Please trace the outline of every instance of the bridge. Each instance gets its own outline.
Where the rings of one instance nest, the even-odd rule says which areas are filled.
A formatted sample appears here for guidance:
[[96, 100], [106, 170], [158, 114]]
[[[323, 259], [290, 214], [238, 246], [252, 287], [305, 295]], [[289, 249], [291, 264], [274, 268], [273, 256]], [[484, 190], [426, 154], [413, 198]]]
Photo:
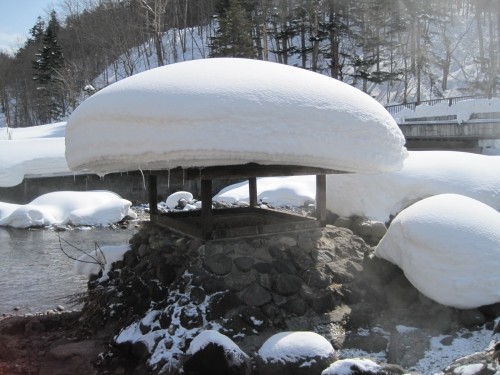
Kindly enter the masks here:
[[461, 101], [471, 99], [483, 99], [487, 96], [465, 96], [459, 97], [440, 99], [386, 106], [387, 110], [394, 116], [406, 139], [406, 147], [410, 150], [447, 150], [464, 151], [480, 153], [481, 149], [479, 141], [483, 140], [500, 139], [500, 106], [474, 112], [475, 108], [469, 109], [470, 116], [464, 116], [460, 114], [451, 114], [418, 116], [418, 112], [410, 117], [398, 117], [397, 113], [406, 108], [414, 111], [419, 104], [435, 105], [443, 102], [451, 106]]

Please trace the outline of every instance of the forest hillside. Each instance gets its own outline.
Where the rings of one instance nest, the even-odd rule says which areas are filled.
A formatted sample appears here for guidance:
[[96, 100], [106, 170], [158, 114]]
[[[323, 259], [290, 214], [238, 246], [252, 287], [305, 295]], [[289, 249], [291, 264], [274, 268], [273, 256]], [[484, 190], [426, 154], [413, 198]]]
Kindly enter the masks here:
[[60, 0], [47, 19], [37, 18], [29, 32], [30, 37], [14, 55], [0, 51], [0, 126], [22, 127], [54, 122], [66, 118], [82, 100], [109, 84], [144, 70], [185, 60], [227, 56], [266, 60], [296, 66], [330, 76], [350, 84], [368, 93], [384, 105], [445, 97], [478, 94], [494, 97], [500, 90], [500, 3], [495, 0], [174, 0]]

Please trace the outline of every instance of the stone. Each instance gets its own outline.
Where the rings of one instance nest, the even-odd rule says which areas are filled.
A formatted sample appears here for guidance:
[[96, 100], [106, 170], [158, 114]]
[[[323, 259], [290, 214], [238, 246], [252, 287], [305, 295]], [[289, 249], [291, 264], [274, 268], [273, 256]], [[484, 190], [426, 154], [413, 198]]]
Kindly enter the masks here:
[[272, 300], [272, 296], [270, 292], [258, 284], [254, 283], [245, 289], [241, 292], [240, 297], [246, 305], [252, 306], [256, 306], [256, 307], [264, 305]]
[[335, 220], [334, 225], [336, 227], [351, 229], [352, 227], [353, 221], [351, 218], [345, 217], [339, 217]]
[[198, 287], [193, 287], [190, 292], [191, 299], [193, 303], [197, 304], [201, 304], [205, 299], [206, 298], [206, 294], [204, 290], [202, 288]]
[[377, 353], [384, 352], [388, 349], [389, 339], [381, 334], [371, 332], [367, 335], [362, 335], [355, 333], [347, 334], [344, 343], [344, 348], [349, 349], [358, 349], [364, 351], [368, 353]]
[[294, 297], [288, 300], [283, 306], [284, 310], [291, 314], [295, 316], [302, 316], [307, 312], [308, 308], [307, 304], [302, 298]]
[[253, 258], [251, 257], [238, 257], [233, 260], [234, 263], [237, 268], [242, 272], [247, 272], [251, 270], [255, 262]]
[[258, 262], [260, 263], [255, 263], [253, 267], [256, 271], [262, 274], [267, 274], [271, 273], [274, 269], [273, 265], [269, 263], [263, 262]]
[[321, 314], [333, 310], [335, 307], [335, 298], [330, 290], [319, 290], [311, 302], [311, 306], [316, 313]]
[[233, 263], [231, 259], [227, 256], [223, 254], [217, 253], [212, 255], [205, 258], [204, 263], [205, 268], [210, 272], [216, 275], [220, 275], [221, 276], [229, 274], [231, 272]]
[[256, 281], [259, 275], [258, 275], [257, 271], [253, 270], [249, 272], [242, 273], [233, 268], [233, 271], [227, 275], [224, 276], [224, 281], [227, 287], [230, 291], [235, 292], [239, 292], [241, 291]]
[[207, 320], [214, 320], [225, 317], [226, 314], [232, 310], [237, 308], [242, 305], [242, 301], [234, 292], [224, 292], [226, 293], [216, 295], [211, 298], [207, 310]]
[[182, 307], [179, 319], [180, 322], [183, 327], [189, 330], [196, 327], [200, 327], [203, 323], [203, 317], [199, 308], [195, 306], [191, 305], [186, 306]]
[[384, 236], [387, 231], [385, 224], [381, 222], [369, 220], [363, 217], [359, 217], [354, 220], [351, 228], [354, 233], [364, 238], [368, 238], [372, 237], [380, 239]]
[[251, 362], [247, 355], [241, 351], [237, 352], [225, 349], [220, 345], [216, 343], [209, 343], [193, 354], [188, 356], [183, 365], [183, 373], [187, 375], [251, 375]]
[[290, 255], [290, 259], [298, 270], [305, 270], [310, 268], [314, 266], [314, 262], [310, 256], [301, 249], [294, 247], [295, 248], [290, 248], [288, 251]]
[[302, 279], [307, 286], [318, 288], [326, 288], [330, 285], [332, 281], [332, 277], [326, 274], [318, 269], [310, 269], [305, 271], [302, 275]]
[[273, 261], [273, 265], [275, 270], [279, 273], [283, 273], [294, 274], [297, 270], [293, 263], [289, 260], [285, 259], [278, 259]]
[[465, 327], [470, 328], [480, 326], [485, 323], [486, 320], [484, 315], [477, 309], [468, 309], [464, 310], [461, 310], [459, 314], [459, 319], [460, 321]]
[[261, 330], [266, 327], [267, 327], [269, 323], [267, 317], [263, 314], [259, 308], [253, 307], [249, 307], [242, 312], [241, 315], [243, 319], [247, 324], [256, 329]]
[[301, 286], [303, 282], [301, 278], [295, 275], [286, 274], [282, 273], [277, 275], [274, 281], [273, 286], [273, 291], [281, 295], [287, 296], [292, 295], [300, 291]]
[[217, 292], [223, 291], [227, 289], [227, 287], [224, 281], [218, 278], [211, 278], [202, 282], [202, 287], [207, 294], [213, 294]]

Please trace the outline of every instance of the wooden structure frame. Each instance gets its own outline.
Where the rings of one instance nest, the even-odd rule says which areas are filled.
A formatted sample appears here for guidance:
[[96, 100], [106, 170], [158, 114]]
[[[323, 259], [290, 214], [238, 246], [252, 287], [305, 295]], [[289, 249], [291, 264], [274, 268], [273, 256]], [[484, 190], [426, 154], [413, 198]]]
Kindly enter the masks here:
[[[250, 163], [248, 164], [185, 169], [183, 173], [186, 179], [199, 179], [201, 183], [201, 198], [202, 206], [201, 211], [187, 211], [164, 213], [159, 213], [157, 206], [157, 177], [153, 173], [149, 177], [149, 200], [151, 221], [192, 236], [206, 240], [221, 238], [241, 237], [281, 232], [291, 228], [292, 230], [309, 229], [325, 225], [326, 217], [326, 174], [347, 173], [340, 171], [320, 168], [285, 165], [263, 165]], [[316, 175], [316, 220], [296, 215], [270, 210], [259, 209], [257, 198], [257, 177], [286, 176], [295, 176], [297, 175]], [[219, 178], [230, 178], [235, 179], [249, 179], [249, 207], [212, 210], [212, 180]], [[236, 219], [237, 215], [246, 215], [246, 219], [264, 217], [272, 218], [272, 224], [262, 225], [244, 225], [238, 228], [226, 229], [217, 228], [217, 221], [221, 221], [224, 217]]]

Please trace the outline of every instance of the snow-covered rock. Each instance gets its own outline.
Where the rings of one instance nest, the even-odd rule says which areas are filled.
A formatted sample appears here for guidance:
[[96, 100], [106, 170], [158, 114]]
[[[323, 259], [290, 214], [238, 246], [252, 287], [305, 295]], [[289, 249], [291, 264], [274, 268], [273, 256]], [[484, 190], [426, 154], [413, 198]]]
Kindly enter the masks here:
[[381, 104], [366, 94], [344, 83], [326, 76], [286, 65], [249, 59], [218, 58], [198, 60], [173, 64], [143, 72], [110, 85], [89, 98], [78, 107], [69, 118], [66, 131], [66, 157], [71, 170], [106, 173], [120, 171], [144, 169], [166, 169], [176, 167], [198, 167], [248, 163], [301, 165], [357, 172], [395, 171], [401, 168], [407, 152], [404, 146], [405, 140], [395, 121]]
[[104, 281], [108, 279], [107, 275], [110, 270], [113, 263], [117, 261], [122, 260], [125, 253], [130, 250], [130, 245], [119, 245], [98, 247], [93, 251], [78, 258], [78, 259], [74, 264], [74, 273], [86, 276], [90, 278], [93, 275], [98, 275], [102, 270], [102, 276], [100, 281]]
[[467, 309], [500, 302], [500, 244], [500, 213], [487, 205], [471, 198], [455, 194], [442, 194], [425, 199], [404, 210], [395, 218], [386, 235], [378, 245], [375, 255], [399, 266], [404, 272], [409, 281], [421, 292], [428, 297], [444, 305]]
[[339, 360], [330, 365], [328, 368], [322, 371], [321, 375], [343, 375], [370, 374], [377, 374], [382, 368], [381, 366], [374, 362], [368, 359], [352, 358], [354, 359], [347, 359]]
[[258, 352], [257, 363], [259, 369], [259, 373], [263, 375], [290, 374], [316, 374], [330, 364], [335, 356], [335, 352], [330, 342], [323, 337], [313, 332], [301, 331], [299, 332], [281, 332], [270, 337], [261, 347]]
[[206, 330], [199, 333], [192, 341], [186, 353], [188, 357], [185, 361], [183, 368], [188, 374], [205, 374], [207, 369], [210, 368], [212, 373], [226, 373], [248, 375], [251, 373], [251, 365], [249, 356], [245, 353], [228, 337], [214, 330]]

